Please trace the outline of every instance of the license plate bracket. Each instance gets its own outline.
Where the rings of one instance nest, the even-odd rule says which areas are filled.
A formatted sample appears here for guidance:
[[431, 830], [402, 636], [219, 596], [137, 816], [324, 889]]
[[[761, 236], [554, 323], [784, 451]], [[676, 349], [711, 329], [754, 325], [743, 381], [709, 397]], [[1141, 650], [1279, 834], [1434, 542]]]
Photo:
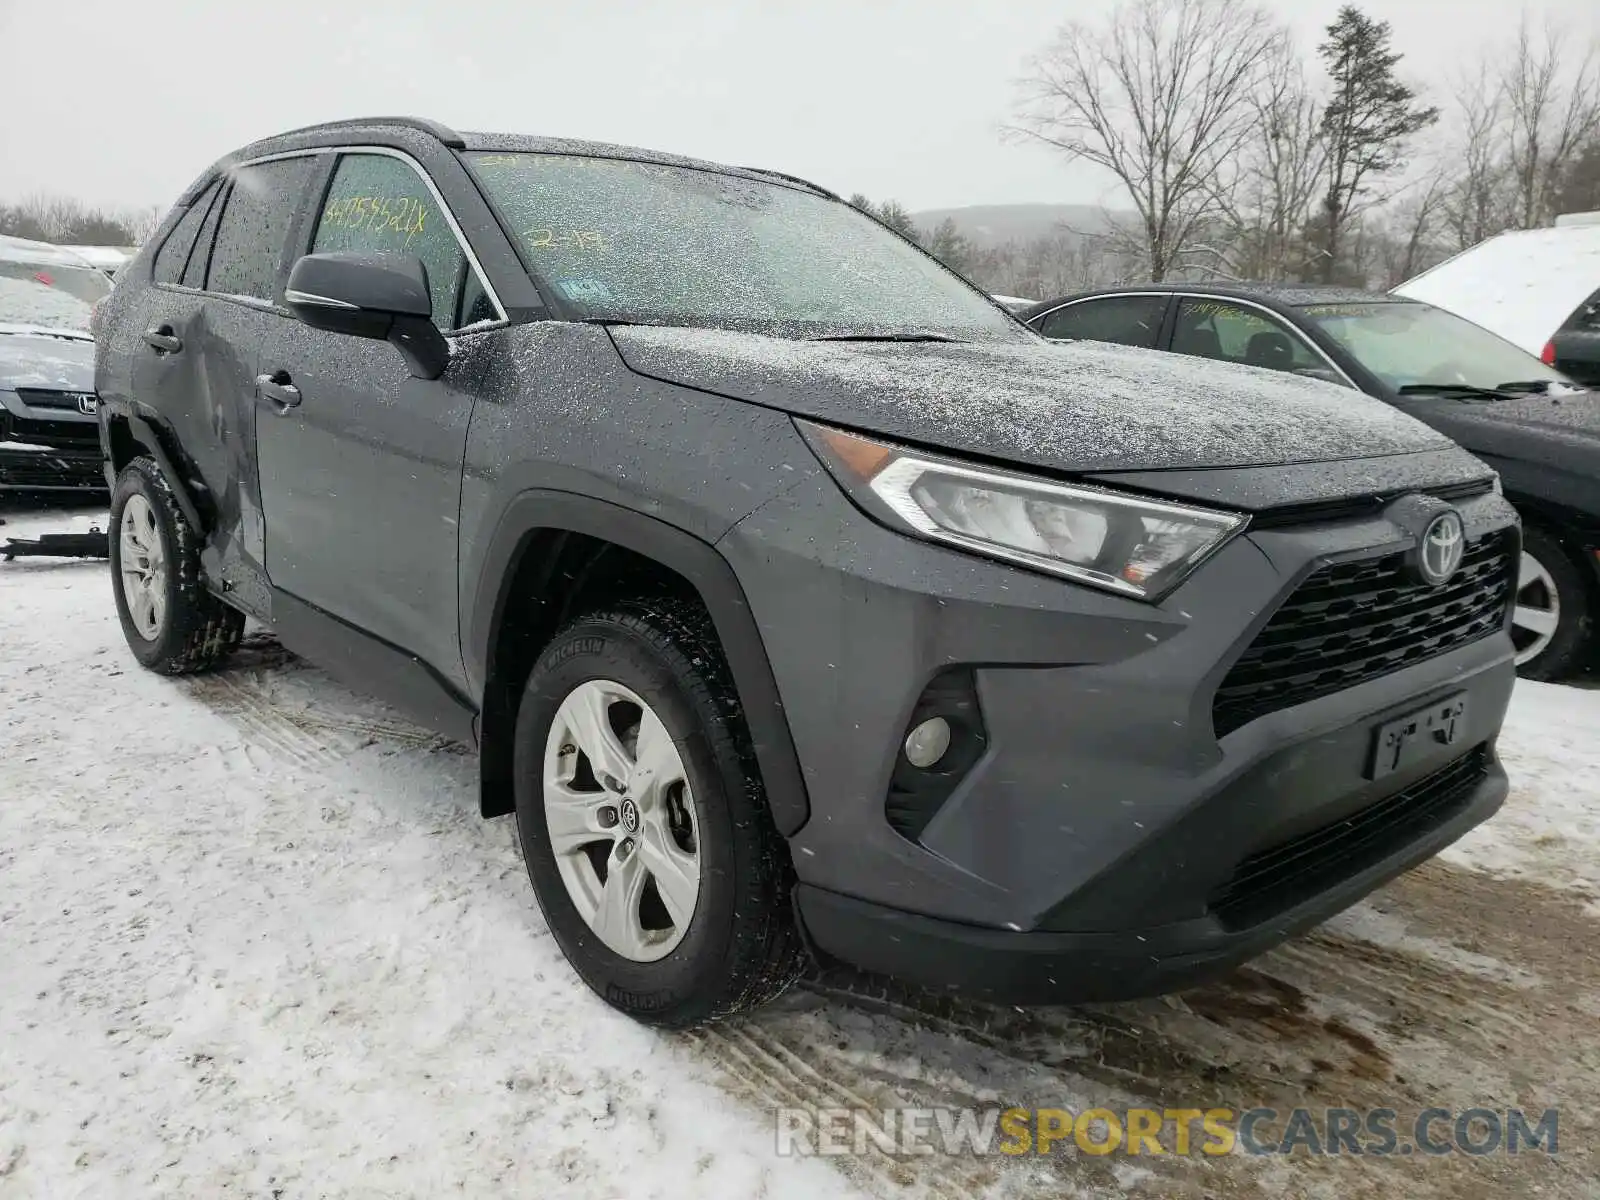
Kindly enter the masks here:
[[1463, 692], [1452, 695], [1376, 727], [1367, 773], [1367, 779], [1377, 780], [1420, 761], [1433, 757], [1456, 745], [1466, 735], [1467, 694]]

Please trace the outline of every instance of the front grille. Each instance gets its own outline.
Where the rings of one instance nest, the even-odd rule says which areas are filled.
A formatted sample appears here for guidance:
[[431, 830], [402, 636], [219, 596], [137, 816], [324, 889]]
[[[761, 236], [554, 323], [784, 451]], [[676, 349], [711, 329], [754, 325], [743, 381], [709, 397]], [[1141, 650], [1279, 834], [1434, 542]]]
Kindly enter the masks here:
[[1280, 608], [1225, 677], [1213, 701], [1215, 735], [1221, 737], [1258, 717], [1360, 684], [1448, 652], [1499, 631], [1511, 596], [1514, 566], [1509, 535], [1498, 533], [1470, 541], [1457, 576], [1440, 588], [1413, 581], [1406, 575], [1403, 553], [1327, 566], [1309, 576]]
[[1245, 859], [1209, 897], [1208, 906], [1222, 924], [1231, 929], [1247, 928], [1305, 901], [1355, 875], [1458, 815], [1467, 805], [1475, 788], [1488, 776], [1490, 759], [1486, 746], [1479, 746], [1410, 786], [1343, 819]]
[[0, 411], [0, 441], [14, 441], [72, 450], [98, 450], [99, 444], [98, 424], [91, 420], [63, 420], [20, 417]]
[[91, 402], [90, 407], [96, 407], [98, 397], [92, 392], [56, 391], [49, 390], [17, 388], [17, 394], [23, 404], [36, 410], [82, 412], [80, 402], [87, 400]]

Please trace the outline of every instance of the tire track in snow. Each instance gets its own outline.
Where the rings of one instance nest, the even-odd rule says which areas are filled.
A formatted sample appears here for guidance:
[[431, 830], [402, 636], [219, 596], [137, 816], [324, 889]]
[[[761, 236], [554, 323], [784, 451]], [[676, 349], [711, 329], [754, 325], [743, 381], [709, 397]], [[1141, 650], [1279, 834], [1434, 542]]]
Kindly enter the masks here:
[[350, 754], [371, 745], [389, 745], [408, 750], [444, 751], [457, 749], [454, 742], [419, 726], [361, 716], [335, 708], [325, 712], [313, 711], [304, 701], [297, 705], [287, 702], [282, 694], [286, 679], [310, 680], [314, 675], [271, 636], [259, 633], [246, 639], [230, 663], [217, 671], [180, 680], [188, 694], [234, 724], [251, 744], [258, 745], [288, 764], [309, 771], [319, 771], [342, 762]]
[[[815, 1115], [819, 1108], [846, 1108], [871, 1112], [902, 1102], [896, 1097], [871, 1098], [810, 1062], [803, 1050], [764, 1029], [754, 1019], [717, 1024], [689, 1034], [703, 1056], [722, 1073], [735, 1092], [753, 1106], [768, 1113], [778, 1108], [800, 1108]], [[860, 1146], [864, 1153], [833, 1161], [856, 1183], [882, 1196], [922, 1195], [930, 1200], [965, 1200], [985, 1193], [995, 1180], [995, 1171], [967, 1166], [973, 1160], [939, 1159], [935, 1172], [924, 1169], [928, 1159], [896, 1156], [869, 1139]]]

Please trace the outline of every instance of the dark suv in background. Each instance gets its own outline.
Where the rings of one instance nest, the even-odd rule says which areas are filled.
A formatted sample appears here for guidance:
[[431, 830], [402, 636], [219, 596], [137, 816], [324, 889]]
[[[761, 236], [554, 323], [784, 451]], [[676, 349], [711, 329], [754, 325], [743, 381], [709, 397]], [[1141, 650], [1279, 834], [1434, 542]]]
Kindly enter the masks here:
[[1405, 297], [1310, 285], [1172, 282], [1100, 290], [1037, 304], [1019, 315], [1031, 326], [1052, 339], [1090, 339], [1144, 347], [1317, 378], [1364, 391], [1435, 427], [1495, 468], [1525, 527], [1513, 628], [1519, 668], [1527, 678], [1565, 679], [1593, 662], [1600, 619], [1600, 395], [1496, 334], [1441, 308]]
[[480, 750], [483, 814], [514, 813], [531, 878], [554, 936], [585, 981], [620, 1010], [665, 1025], [703, 1021], [773, 996], [814, 952], [995, 998], [1055, 1001], [1156, 992], [1241, 960], [1342, 908], [1490, 815], [1507, 791], [1494, 746], [1514, 681], [1508, 619], [1519, 529], [1488, 468], [1428, 428], [1377, 402], [1317, 383], [1108, 347], [1050, 345], [920, 250], [824, 190], [790, 177], [586, 142], [454, 132], [426, 121], [372, 119], [302, 129], [248, 147], [202, 174], [120, 279], [102, 325], [98, 368], [117, 607], [132, 653], [153, 671], [183, 673], [223, 662], [252, 615], [297, 650]]

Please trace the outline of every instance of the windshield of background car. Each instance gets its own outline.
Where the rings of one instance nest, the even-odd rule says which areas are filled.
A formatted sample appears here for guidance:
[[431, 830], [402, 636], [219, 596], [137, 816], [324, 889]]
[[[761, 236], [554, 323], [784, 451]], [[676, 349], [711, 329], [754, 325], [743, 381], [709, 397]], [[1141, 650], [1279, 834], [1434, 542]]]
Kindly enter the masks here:
[[0, 325], [20, 325], [88, 332], [90, 328], [90, 306], [69, 292], [26, 278], [13, 278], [7, 270], [8, 264], [0, 263]]
[[112, 282], [103, 272], [86, 265], [81, 267], [33, 263], [10, 259], [0, 259], [0, 277], [34, 282], [67, 294], [86, 304], [91, 304], [108, 294], [112, 288]]
[[986, 298], [853, 207], [797, 188], [695, 169], [630, 161], [544, 154], [475, 153], [466, 156], [506, 220], [537, 283], [553, 291], [579, 317], [741, 330], [790, 336], [931, 333], [972, 340], [1008, 340], [1025, 335]]
[[1566, 383], [1567, 378], [1516, 346], [1449, 312], [1419, 303], [1376, 303], [1303, 305], [1301, 311], [1344, 347], [1353, 357], [1391, 388], [1421, 385], [1462, 385], [1492, 389], [1504, 383], [1534, 381]]

